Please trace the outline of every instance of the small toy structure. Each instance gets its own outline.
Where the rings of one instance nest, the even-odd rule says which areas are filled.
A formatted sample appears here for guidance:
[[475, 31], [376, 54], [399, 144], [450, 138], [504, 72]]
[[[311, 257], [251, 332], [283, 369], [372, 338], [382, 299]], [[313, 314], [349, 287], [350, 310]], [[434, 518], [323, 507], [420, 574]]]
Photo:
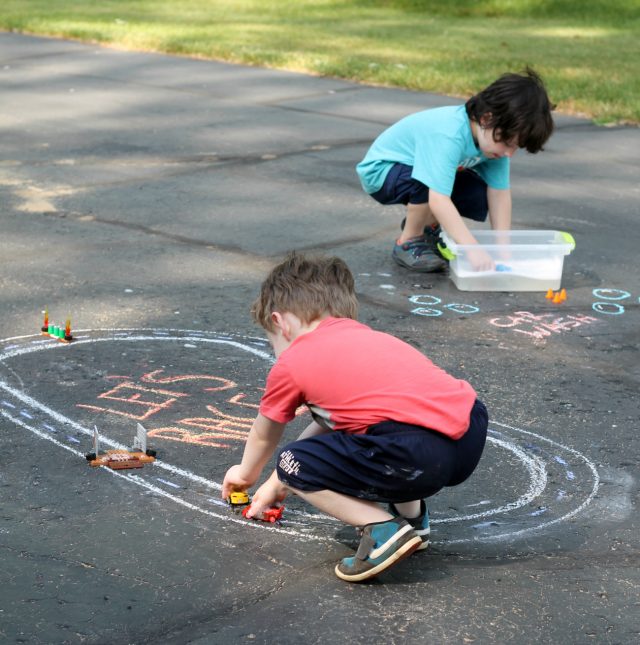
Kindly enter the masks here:
[[503, 264], [499, 263], [495, 265], [495, 270], [498, 272], [511, 272], [512, 268], [510, 266]]
[[547, 298], [545, 299], [553, 299], [554, 297], [554, 293], [552, 289], [548, 289], [548, 290], [545, 297]]
[[69, 343], [74, 340], [71, 331], [71, 319], [67, 317], [64, 328], [58, 326], [51, 323], [49, 319], [48, 310], [44, 309], [44, 318], [41, 330], [42, 334], [56, 339], [64, 343]]
[[142, 425], [138, 423], [136, 436], [134, 440], [133, 450], [109, 450], [102, 454], [99, 451], [99, 433], [97, 427], [94, 425], [93, 452], [86, 454], [85, 457], [92, 467], [105, 466], [114, 470], [127, 469], [142, 468], [145, 463], [151, 463], [155, 461], [156, 451], [147, 449], [147, 431]]
[[[285, 507], [281, 506], [282, 507], [272, 507], [263, 511], [263, 512], [261, 517], [253, 517], [250, 519], [273, 523], [280, 520], [284, 511]], [[243, 517], [247, 517], [247, 513], [251, 507], [247, 506], [242, 512]]]
[[71, 319], [67, 318], [65, 325], [63, 340], [67, 342], [71, 342], [73, 339], [73, 337], [71, 333]]
[[237, 491], [231, 493], [229, 497], [227, 498], [227, 502], [235, 509], [235, 507], [247, 505], [250, 503], [249, 496], [246, 491]]

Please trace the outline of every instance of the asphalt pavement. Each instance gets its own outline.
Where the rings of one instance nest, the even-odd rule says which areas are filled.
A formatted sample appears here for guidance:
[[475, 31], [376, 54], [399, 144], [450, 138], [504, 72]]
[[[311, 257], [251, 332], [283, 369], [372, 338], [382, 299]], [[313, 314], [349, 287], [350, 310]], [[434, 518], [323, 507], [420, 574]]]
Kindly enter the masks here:
[[[341, 80], [7, 33], [0, 33], [0, 312], [0, 641], [4, 643], [631, 643], [640, 640], [638, 547], [639, 351], [640, 129], [633, 127], [600, 128], [585, 119], [557, 113], [555, 134], [540, 155], [517, 154], [513, 164], [514, 227], [523, 230], [556, 229], [572, 234], [577, 248], [565, 258], [562, 277], [568, 301], [553, 305], [542, 292], [459, 291], [448, 276], [411, 274], [393, 264], [390, 253], [403, 209], [379, 206], [361, 191], [354, 168], [376, 135], [395, 120], [419, 109], [462, 102], [460, 98], [362, 85]], [[249, 523], [219, 500], [223, 472], [238, 460], [273, 357], [263, 334], [251, 321], [248, 309], [266, 272], [290, 249], [338, 253], [355, 272], [363, 322], [403, 338], [451, 373], [469, 380], [490, 409], [491, 423], [486, 453], [472, 479], [431, 499], [432, 545], [368, 584], [346, 584], [332, 574], [335, 563], [353, 551], [355, 532], [296, 500], [289, 500], [280, 524]], [[86, 461], [96, 426], [104, 449], [129, 446], [140, 422], [158, 461], [130, 472], [93, 468]], [[62, 343], [40, 333], [45, 308], [54, 325], [71, 321], [74, 342]], [[306, 422], [301, 416], [286, 433], [293, 438]]]

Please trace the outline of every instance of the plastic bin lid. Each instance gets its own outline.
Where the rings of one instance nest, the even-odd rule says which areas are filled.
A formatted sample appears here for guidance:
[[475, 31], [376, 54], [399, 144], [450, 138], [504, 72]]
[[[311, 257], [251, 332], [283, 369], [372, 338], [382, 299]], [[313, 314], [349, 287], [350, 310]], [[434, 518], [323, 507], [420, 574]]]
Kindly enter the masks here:
[[[565, 256], [573, 251], [576, 245], [573, 237], [569, 232], [550, 230], [511, 230], [507, 232], [514, 238], [509, 244], [510, 247], [523, 250], [527, 250], [545, 249], [552, 246], [555, 251], [561, 251]], [[441, 252], [446, 259], [453, 259], [458, 251], [468, 249], [476, 245], [460, 245], [453, 241], [443, 229], [441, 235], [444, 245], [440, 244], [438, 245]], [[546, 239], [546, 242], [518, 242], [517, 237], [538, 237]], [[502, 244], [492, 243], [480, 242], [481, 246], [486, 247], [494, 247], [503, 246]], [[493, 234], [498, 231], [473, 231], [480, 237], [485, 233]], [[548, 242], [549, 238], [554, 239], [554, 242]], [[559, 238], [563, 241], [557, 241], [553, 238]]]

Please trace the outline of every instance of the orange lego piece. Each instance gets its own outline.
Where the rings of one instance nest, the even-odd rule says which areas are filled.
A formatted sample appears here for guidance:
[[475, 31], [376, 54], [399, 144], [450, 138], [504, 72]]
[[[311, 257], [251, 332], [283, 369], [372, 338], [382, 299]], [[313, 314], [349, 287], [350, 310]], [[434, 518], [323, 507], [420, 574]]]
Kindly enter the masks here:
[[63, 337], [58, 339], [68, 343], [72, 341], [73, 337], [71, 333], [71, 319], [67, 317], [65, 325], [65, 329]]
[[155, 461], [155, 457], [149, 455], [138, 451], [114, 450], [110, 450], [100, 455], [90, 454], [85, 457], [92, 467], [105, 466], [114, 470], [139, 468], [143, 467], [145, 463], [151, 463]]
[[563, 302], [567, 300], [567, 296], [566, 289], [564, 288], [562, 288], [560, 292], [560, 296]]
[[548, 289], [548, 290], [545, 297], [547, 298], [545, 299], [553, 299], [554, 297], [554, 293], [552, 289]]
[[559, 304], [563, 302], [563, 300], [560, 294], [560, 292], [559, 292], [555, 294], [553, 298], [553, 303], [555, 304]]

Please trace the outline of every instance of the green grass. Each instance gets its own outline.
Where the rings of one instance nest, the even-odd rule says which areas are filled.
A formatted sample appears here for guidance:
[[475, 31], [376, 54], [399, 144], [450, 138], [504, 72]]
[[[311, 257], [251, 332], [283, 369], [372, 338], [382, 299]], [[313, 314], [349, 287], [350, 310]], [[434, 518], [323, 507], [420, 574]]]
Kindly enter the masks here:
[[640, 3], [634, 0], [193, 0], [3, 0], [0, 16], [0, 28], [105, 43], [133, 49], [164, 52], [316, 73], [370, 83], [465, 96], [477, 92], [505, 71], [518, 71], [528, 64], [540, 72], [559, 111], [590, 116], [600, 123], [640, 123]]

